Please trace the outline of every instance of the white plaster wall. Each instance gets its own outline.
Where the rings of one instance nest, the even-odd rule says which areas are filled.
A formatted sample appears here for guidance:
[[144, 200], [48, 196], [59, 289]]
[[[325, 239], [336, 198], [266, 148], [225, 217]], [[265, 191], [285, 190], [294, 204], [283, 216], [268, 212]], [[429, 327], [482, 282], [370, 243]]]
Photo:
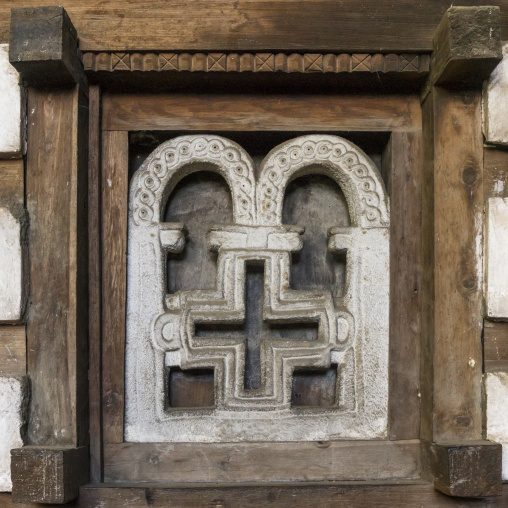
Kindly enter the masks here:
[[486, 293], [485, 297], [486, 305], [486, 313], [489, 318], [500, 319], [508, 319], [508, 198], [495, 197], [488, 200], [487, 212], [486, 235], [487, 248], [486, 249]]
[[15, 156], [21, 153], [21, 135], [20, 120], [21, 104], [20, 95], [19, 76], [16, 70], [10, 65], [8, 54], [9, 45], [5, 44], [0, 44], [0, 110], [1, 114], [0, 119], [0, 155], [7, 156]]
[[495, 373], [487, 373], [486, 378], [487, 408], [487, 439], [500, 443], [503, 447], [503, 455], [502, 459], [503, 469], [503, 480], [508, 481], [508, 372], [497, 372]]
[[[20, 321], [22, 308], [22, 255], [20, 219], [15, 217], [7, 207], [7, 203], [0, 202], [0, 326], [5, 322]], [[10, 449], [23, 446], [22, 431], [24, 425], [27, 402], [27, 383], [25, 378], [14, 378], [0, 377], [0, 492], [11, 491], [12, 487], [10, 469]], [[21, 108], [19, 75], [9, 63], [8, 54], [8, 45], [0, 45], [0, 159], [6, 159], [20, 156]]]
[[508, 145], [508, 41], [503, 44], [503, 59], [492, 73], [489, 80], [485, 83], [483, 107], [484, 133], [486, 141], [490, 143], [497, 144]]
[[26, 378], [0, 378], [0, 492], [11, 491], [12, 487], [10, 471], [10, 449], [23, 446], [22, 433], [22, 429], [25, 422], [27, 395], [28, 392], [27, 387]]
[[12, 322], [21, 320], [22, 300], [22, 257], [21, 234], [21, 225], [19, 220], [15, 218], [7, 208], [0, 207], [0, 322], [5, 321]]

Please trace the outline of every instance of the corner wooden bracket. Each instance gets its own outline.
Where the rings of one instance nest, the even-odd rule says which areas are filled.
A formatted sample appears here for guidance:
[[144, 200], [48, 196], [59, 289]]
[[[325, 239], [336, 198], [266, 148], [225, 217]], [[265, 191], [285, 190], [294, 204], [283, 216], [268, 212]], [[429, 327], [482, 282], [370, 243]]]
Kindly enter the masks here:
[[447, 495], [457, 497], [477, 497], [500, 496], [502, 492], [502, 478], [501, 474], [502, 460], [502, 446], [496, 443], [482, 440], [453, 443], [432, 443], [430, 460], [434, 476], [434, 485], [435, 489]]
[[63, 7], [48, 6], [31, 8], [16, 8], [11, 10], [11, 21], [9, 55], [10, 62], [20, 73], [24, 82], [29, 86], [39, 87], [44, 86], [73, 85], [86, 85], [86, 79], [78, 46], [77, 32]]
[[423, 91], [423, 99], [428, 94], [432, 86], [442, 86], [458, 88], [479, 87], [490, 74], [502, 58], [500, 10], [498, 6], [484, 6], [480, 7], [452, 7], [447, 10], [434, 35], [429, 77]]
[[69, 448], [29, 446], [11, 451], [11, 473], [13, 486], [12, 499], [14, 503], [28, 503], [33, 502], [51, 504], [63, 504], [77, 497], [79, 493], [79, 487], [88, 482], [88, 447]]

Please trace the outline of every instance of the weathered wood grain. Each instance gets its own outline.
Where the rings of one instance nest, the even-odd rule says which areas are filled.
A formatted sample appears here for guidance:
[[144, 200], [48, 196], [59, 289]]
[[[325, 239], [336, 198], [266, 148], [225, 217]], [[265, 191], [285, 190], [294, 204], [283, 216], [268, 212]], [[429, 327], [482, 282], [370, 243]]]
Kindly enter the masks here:
[[463, 444], [433, 443], [432, 448], [435, 476], [434, 485], [436, 489], [450, 496], [467, 498], [497, 496], [502, 495], [501, 465], [502, 457], [502, 445], [487, 441], [470, 441]]
[[86, 80], [78, 49], [78, 35], [64, 8], [60, 6], [39, 6], [24, 8], [20, 5], [16, 5], [11, 11], [11, 15], [9, 47], [9, 59], [11, 63], [21, 75], [24, 82], [31, 86], [40, 87], [44, 85], [55, 86], [79, 84], [86, 87]]
[[484, 322], [484, 368], [485, 372], [508, 371], [508, 323], [504, 322], [494, 322], [486, 320]]
[[102, 223], [101, 227], [102, 245], [102, 366], [103, 439], [104, 443], [118, 443], [123, 441], [124, 402], [124, 360], [125, 338], [126, 288], [127, 212], [128, 200], [128, 132], [104, 132], [102, 136], [101, 186], [102, 192]]
[[431, 70], [428, 80], [427, 92], [434, 85], [473, 86], [480, 87], [483, 81], [488, 78], [490, 74], [502, 57], [500, 14], [499, 8], [494, 6], [455, 6], [451, 5], [443, 17], [436, 30], [433, 40], [434, 49], [431, 59]]
[[0, 326], [0, 376], [5, 377], [13, 377], [24, 376], [26, 373], [26, 337], [25, 326], [5, 325]]
[[100, 113], [100, 89], [96, 86], [91, 86], [89, 92], [89, 124], [88, 199], [89, 249], [89, 370], [90, 374], [89, 379], [90, 435], [90, 463], [91, 481], [100, 482], [102, 471], [102, 395], [101, 372], [102, 360], [101, 356], [102, 342], [101, 330], [102, 324], [102, 314], [101, 299], [102, 295], [101, 278], [101, 180], [100, 153], [101, 148]]
[[274, 443], [171, 443], [125, 443], [105, 446], [104, 454], [105, 466], [105, 481], [150, 482], [250, 482], [359, 480], [408, 479], [420, 478], [420, 445], [418, 440], [408, 441], [381, 441]]
[[24, 199], [24, 169], [23, 160], [0, 160], [0, 206], [9, 208], [14, 205], [23, 205]]
[[[349, 50], [364, 52], [371, 50], [385, 52], [398, 51], [431, 51], [433, 33], [451, 2], [443, 0], [428, 0], [419, 4], [409, 0], [386, 1], [364, 0], [309, 0], [304, 2], [296, 0], [242, 0], [238, 2], [218, 1], [213, 2], [174, 0], [169, 3], [163, 0], [142, 0], [130, 1], [112, 0], [100, 1], [65, 0], [61, 1], [78, 31], [82, 50], [154, 50], [159, 49], [213, 51], [229, 49], [235, 51], [287, 49], [300, 51]], [[501, 5], [504, 38], [508, 40], [508, 12], [505, 1], [461, 0], [459, 5]], [[0, 5], [0, 43], [8, 42], [11, 1]], [[17, 0], [15, 7], [54, 5], [54, 0]]]
[[31, 383], [31, 403], [27, 437], [29, 445], [75, 445], [86, 444], [88, 439], [88, 356], [87, 345], [88, 323], [88, 264], [86, 199], [87, 183], [87, 148], [88, 122], [86, 101], [76, 86], [75, 88], [58, 91], [42, 91], [30, 88], [28, 98], [28, 144], [26, 190], [27, 206], [30, 218], [29, 240], [30, 250], [30, 303], [27, 322], [27, 362]]
[[211, 486], [195, 485], [189, 486], [175, 485], [168, 488], [162, 488], [154, 485], [114, 487], [110, 484], [102, 486], [87, 486], [81, 489], [80, 504], [83, 508], [143, 508], [148, 505], [156, 508], [174, 505], [180, 508], [194, 508], [198, 506], [257, 508], [263, 506], [277, 506], [277, 508], [313, 508], [317, 506], [324, 508], [413, 508], [417, 507], [434, 508], [504, 508], [508, 502], [508, 485], [503, 485], [503, 496], [485, 499], [455, 499], [435, 491], [431, 485], [423, 483], [408, 484], [355, 482], [317, 485], [288, 484], [284, 485], [231, 485]]
[[421, 236], [422, 204], [421, 199], [422, 171], [421, 165], [422, 155], [421, 131], [404, 133], [393, 133], [390, 141], [391, 165], [388, 169], [389, 175], [391, 207], [390, 300], [390, 365], [389, 430], [390, 440], [415, 439], [419, 437], [420, 421], [420, 367], [421, 299], [420, 295], [421, 283]]
[[484, 147], [484, 201], [486, 202], [491, 197], [508, 197], [508, 151], [492, 147]]
[[423, 316], [422, 399], [422, 438], [431, 441], [461, 439], [482, 439], [481, 393], [482, 359], [481, 335], [482, 331], [482, 276], [483, 270], [481, 254], [483, 223], [483, 155], [480, 104], [480, 92], [456, 92], [434, 87], [423, 104], [424, 124], [424, 152], [425, 156], [423, 198]]
[[331, 130], [386, 131], [412, 130], [420, 128], [419, 99], [415, 96], [400, 95], [386, 96], [364, 95], [360, 101], [357, 96], [349, 95], [318, 96], [314, 95], [284, 96], [276, 95], [192, 95], [170, 94], [150, 95], [103, 94], [103, 129], [108, 130], [237, 130], [248, 131], [277, 130], [322, 132]]
[[13, 484], [12, 499], [15, 503], [30, 503], [63, 504], [77, 497], [79, 493], [79, 487], [88, 481], [88, 447], [69, 448], [28, 446], [11, 451], [11, 472]]

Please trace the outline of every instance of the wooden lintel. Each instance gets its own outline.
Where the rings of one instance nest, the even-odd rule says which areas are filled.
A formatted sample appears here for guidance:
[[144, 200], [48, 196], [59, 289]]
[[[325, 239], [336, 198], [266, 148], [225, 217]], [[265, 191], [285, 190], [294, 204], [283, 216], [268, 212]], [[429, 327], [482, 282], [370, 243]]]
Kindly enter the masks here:
[[88, 447], [80, 447], [76, 448], [68, 447], [41, 447], [30, 446], [11, 450], [11, 472], [13, 485], [12, 498], [14, 503], [28, 503], [63, 504], [77, 497], [79, 493], [79, 487], [88, 481]]
[[426, 96], [432, 86], [461, 87], [480, 87], [482, 83], [490, 74], [502, 58], [500, 9], [496, 6], [451, 7], [446, 12], [434, 35], [429, 77], [423, 95]]
[[468, 441], [470, 442], [444, 443], [433, 443], [431, 449], [431, 459], [434, 476], [434, 487], [445, 494], [456, 497], [479, 497], [500, 496], [502, 492], [501, 464], [502, 460], [502, 445], [488, 441]]
[[20, 73], [24, 82], [28, 85], [33, 87], [67, 85], [79, 84], [84, 85], [86, 81], [82, 63], [79, 54], [77, 33], [64, 8], [55, 6], [16, 8], [11, 10], [11, 22], [9, 56], [10, 62]]

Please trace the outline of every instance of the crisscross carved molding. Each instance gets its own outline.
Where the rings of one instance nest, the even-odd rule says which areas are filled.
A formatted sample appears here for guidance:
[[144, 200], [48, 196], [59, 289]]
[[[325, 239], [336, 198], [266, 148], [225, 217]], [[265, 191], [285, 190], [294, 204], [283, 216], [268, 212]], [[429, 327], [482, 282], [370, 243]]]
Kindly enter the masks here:
[[332, 73], [372, 72], [384, 73], [397, 72], [428, 73], [430, 66], [430, 54], [421, 54], [341, 53], [217, 53], [135, 52], [84, 52], [83, 57], [84, 70], [94, 72], [105, 71], [109, 72], [122, 71], [162, 71], [241, 72]]

